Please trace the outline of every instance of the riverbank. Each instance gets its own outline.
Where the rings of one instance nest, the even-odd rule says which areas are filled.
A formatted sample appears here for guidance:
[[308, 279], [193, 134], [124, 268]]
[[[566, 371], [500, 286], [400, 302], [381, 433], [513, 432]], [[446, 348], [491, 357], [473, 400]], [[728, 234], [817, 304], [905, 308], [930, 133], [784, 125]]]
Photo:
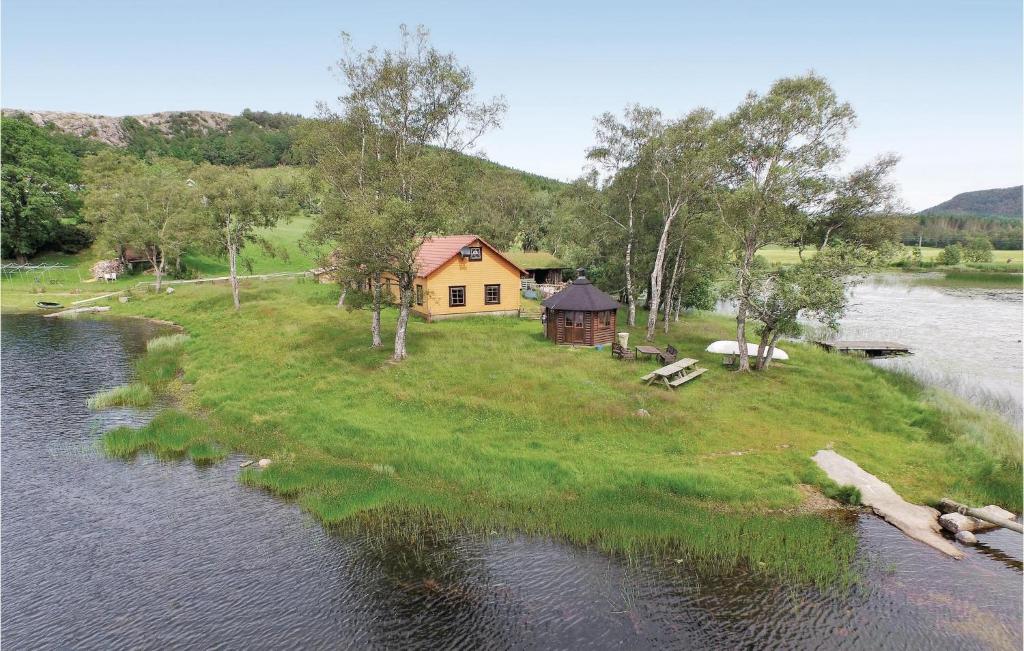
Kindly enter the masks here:
[[615, 362], [606, 352], [553, 347], [541, 337], [536, 321], [477, 319], [411, 325], [410, 360], [397, 366], [388, 362], [389, 351], [368, 349], [368, 312], [334, 309], [336, 288], [306, 282], [247, 283], [241, 313], [233, 313], [225, 286], [189, 286], [169, 295], [139, 295], [127, 304], [113, 303], [113, 314], [155, 317], [181, 324], [191, 336], [184, 346], [181, 408], [165, 412], [142, 430], [119, 430], [105, 438], [122, 455], [137, 450], [215, 458], [231, 450], [274, 460], [269, 469], [241, 471], [242, 481], [295, 499], [324, 523], [334, 524], [389, 514], [487, 530], [535, 533], [616, 550], [661, 549], [713, 564], [742, 564], [807, 581], [832, 582], [847, 576], [856, 541], [850, 528], [839, 520], [800, 512], [803, 483], [834, 491], [809, 458], [816, 450], [830, 445], [888, 482], [909, 500], [932, 503], [945, 494], [964, 501], [1020, 508], [1020, 464], [989, 443], [1004, 440], [1001, 422], [964, 406], [948, 407], [944, 399], [905, 377], [800, 345], [788, 347], [793, 360], [764, 374], [738, 375], [724, 370], [715, 357], [702, 352], [709, 341], [729, 336], [729, 320], [710, 314], [687, 319], [658, 343], [671, 343], [712, 370], [674, 393], [641, 385], [637, 378], [655, 364]]

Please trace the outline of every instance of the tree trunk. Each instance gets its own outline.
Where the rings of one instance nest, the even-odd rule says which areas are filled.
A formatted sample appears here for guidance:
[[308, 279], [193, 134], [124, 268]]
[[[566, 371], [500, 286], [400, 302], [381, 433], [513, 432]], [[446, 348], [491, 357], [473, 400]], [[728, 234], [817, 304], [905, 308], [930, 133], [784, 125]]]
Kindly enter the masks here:
[[676, 289], [676, 285], [683, 248], [682, 240], [678, 247], [667, 293], [663, 302], [664, 306], [663, 323], [663, 332], [668, 335], [670, 324], [670, 318]]
[[624, 268], [626, 285], [627, 311], [627, 325], [631, 327], [636, 325], [636, 300], [632, 270], [633, 232], [632, 234], [633, 222], [632, 214], [630, 214], [629, 229]]
[[750, 367], [746, 336], [746, 322], [748, 311], [747, 298], [750, 283], [749, 272], [754, 253], [752, 244], [748, 241], [745, 245], [744, 255], [739, 272], [737, 323], [737, 340], [739, 359], [737, 371], [750, 371]]
[[775, 352], [775, 345], [778, 341], [779, 334], [775, 333], [772, 337], [768, 345], [768, 352], [765, 356], [765, 360], [761, 367], [766, 368], [771, 365], [771, 357]]
[[237, 261], [238, 249], [237, 244], [234, 240], [229, 229], [228, 234], [229, 272], [234, 308], [237, 312], [240, 308], [239, 289], [239, 284], [237, 270]]
[[653, 268], [651, 273], [648, 298], [649, 308], [646, 336], [647, 341], [653, 341], [658, 316], [658, 312], [661, 302], [662, 281], [664, 276], [665, 266], [665, 260], [669, 237], [669, 233], [675, 216], [675, 212], [670, 212], [665, 219], [657, 250]]
[[162, 258], [154, 248], [148, 257], [154, 269], [155, 279], [155, 292], [157, 293], [161, 292], [163, 269], [163, 262]]
[[412, 274], [404, 273], [400, 275], [399, 283], [400, 305], [399, 314], [396, 328], [393, 361], [402, 361], [407, 357], [406, 342], [407, 328], [411, 307], [413, 294], [412, 283]]
[[764, 365], [764, 355], [770, 340], [774, 336], [774, 332], [770, 327], [766, 326], [760, 338], [758, 345], [757, 353], [754, 365], [755, 370], [761, 370]]
[[381, 277], [379, 273], [373, 275], [371, 279], [371, 289], [373, 298], [372, 303], [373, 312], [371, 326], [372, 342], [370, 347], [377, 348], [382, 347], [381, 330], [381, 318], [382, 298]]
[[338, 302], [337, 303], [337, 308], [341, 308], [345, 306], [344, 305], [348, 289], [348, 284], [343, 282], [341, 286], [341, 290]]

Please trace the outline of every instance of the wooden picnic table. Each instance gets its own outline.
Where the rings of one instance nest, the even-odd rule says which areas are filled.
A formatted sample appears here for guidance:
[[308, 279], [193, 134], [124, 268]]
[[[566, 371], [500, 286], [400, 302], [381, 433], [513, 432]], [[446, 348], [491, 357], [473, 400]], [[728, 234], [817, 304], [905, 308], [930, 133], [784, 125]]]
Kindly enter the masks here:
[[698, 368], [694, 367], [698, 360], [690, 358], [685, 358], [673, 363], [655, 370], [641, 378], [648, 386], [660, 378], [667, 388], [672, 389], [706, 372], [707, 368]]
[[652, 346], [645, 345], [635, 346], [635, 352], [638, 359], [640, 354], [645, 355], [652, 357], [660, 356], [662, 352], [659, 348]]

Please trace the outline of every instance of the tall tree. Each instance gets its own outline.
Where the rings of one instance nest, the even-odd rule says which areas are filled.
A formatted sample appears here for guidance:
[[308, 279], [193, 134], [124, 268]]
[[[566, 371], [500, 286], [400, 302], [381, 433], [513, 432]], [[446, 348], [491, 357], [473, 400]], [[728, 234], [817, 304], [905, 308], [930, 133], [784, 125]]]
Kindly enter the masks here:
[[[677, 229], [680, 249], [693, 223], [705, 216], [699, 203], [723, 177], [725, 148], [719, 144], [721, 128], [716, 125], [713, 112], [706, 109], [696, 109], [680, 120], [668, 125], [649, 142], [653, 186], [652, 191], [661, 216], [661, 226], [650, 276], [649, 310], [646, 334], [647, 341], [653, 340], [662, 296], [670, 236], [677, 221], [682, 222]], [[665, 314], [667, 315], [670, 295], [665, 297]]]
[[661, 114], [657, 109], [632, 105], [625, 108], [622, 120], [607, 112], [595, 119], [595, 145], [587, 150], [587, 158], [594, 161], [602, 173], [601, 177], [593, 176], [592, 185], [602, 190], [601, 201], [587, 203], [598, 213], [622, 230], [624, 242], [623, 267], [627, 308], [627, 322], [629, 326], [635, 326], [637, 293], [635, 265], [638, 228], [646, 213], [641, 198], [650, 168], [645, 157], [649, 149], [648, 145], [653, 136], [661, 130]]
[[97, 238], [123, 256], [126, 249], [130, 248], [144, 254], [155, 273], [155, 290], [160, 291], [168, 260], [177, 258], [187, 247], [200, 243], [202, 231], [193, 183], [189, 177], [193, 167], [191, 163], [175, 159], [155, 159], [140, 161], [108, 152], [86, 159], [85, 215], [95, 230]]
[[746, 328], [752, 294], [752, 267], [758, 250], [771, 242], [792, 241], [802, 231], [808, 219], [808, 213], [825, 201], [832, 186], [829, 171], [842, 157], [844, 140], [856, 117], [849, 104], [840, 101], [825, 79], [812, 73], [804, 76], [780, 79], [763, 95], [751, 92], [729, 118], [730, 163], [727, 189], [717, 197], [719, 214], [733, 241], [736, 280], [737, 318], [737, 342], [739, 349], [739, 371], [750, 370]]
[[399, 292], [399, 314], [396, 329], [393, 358], [400, 361], [407, 356], [406, 335], [416, 273], [416, 254], [426, 237], [438, 232], [453, 213], [457, 186], [452, 154], [472, 148], [483, 133], [498, 126], [506, 105], [501, 98], [479, 103], [473, 96], [474, 80], [469, 69], [459, 64], [453, 54], [443, 53], [431, 46], [427, 29], [420, 27], [413, 34], [403, 24], [399, 49], [355, 51], [348, 36], [343, 35], [346, 51], [336, 67], [348, 90], [341, 100], [343, 115], [324, 114], [328, 123], [346, 123], [359, 147], [345, 156], [352, 164], [347, 174], [330, 174], [331, 191], [336, 197], [335, 209], [323, 218], [339, 222], [333, 230], [343, 236], [354, 230], [369, 235], [377, 250], [373, 263], [384, 265], [397, 280]]
[[262, 186], [249, 169], [222, 167], [204, 163], [195, 170], [194, 179], [200, 198], [201, 211], [206, 218], [206, 233], [210, 247], [227, 255], [233, 303], [235, 311], [240, 309], [238, 270], [239, 255], [246, 244], [256, 242], [263, 244], [265, 249], [272, 251], [272, 247], [260, 234], [260, 230], [274, 227], [282, 217], [287, 217], [298, 205], [297, 189], [290, 183], [280, 183], [275, 179], [270, 186]]

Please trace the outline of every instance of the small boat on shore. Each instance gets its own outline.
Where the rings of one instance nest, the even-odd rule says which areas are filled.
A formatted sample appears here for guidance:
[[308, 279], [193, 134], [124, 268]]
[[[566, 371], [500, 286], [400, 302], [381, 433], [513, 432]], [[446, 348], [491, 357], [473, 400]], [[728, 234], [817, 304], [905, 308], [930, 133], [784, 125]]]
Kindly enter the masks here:
[[62, 304], [54, 302], [46, 301], [38, 301], [36, 304], [38, 308], [43, 309], [58, 309], [62, 307]]

